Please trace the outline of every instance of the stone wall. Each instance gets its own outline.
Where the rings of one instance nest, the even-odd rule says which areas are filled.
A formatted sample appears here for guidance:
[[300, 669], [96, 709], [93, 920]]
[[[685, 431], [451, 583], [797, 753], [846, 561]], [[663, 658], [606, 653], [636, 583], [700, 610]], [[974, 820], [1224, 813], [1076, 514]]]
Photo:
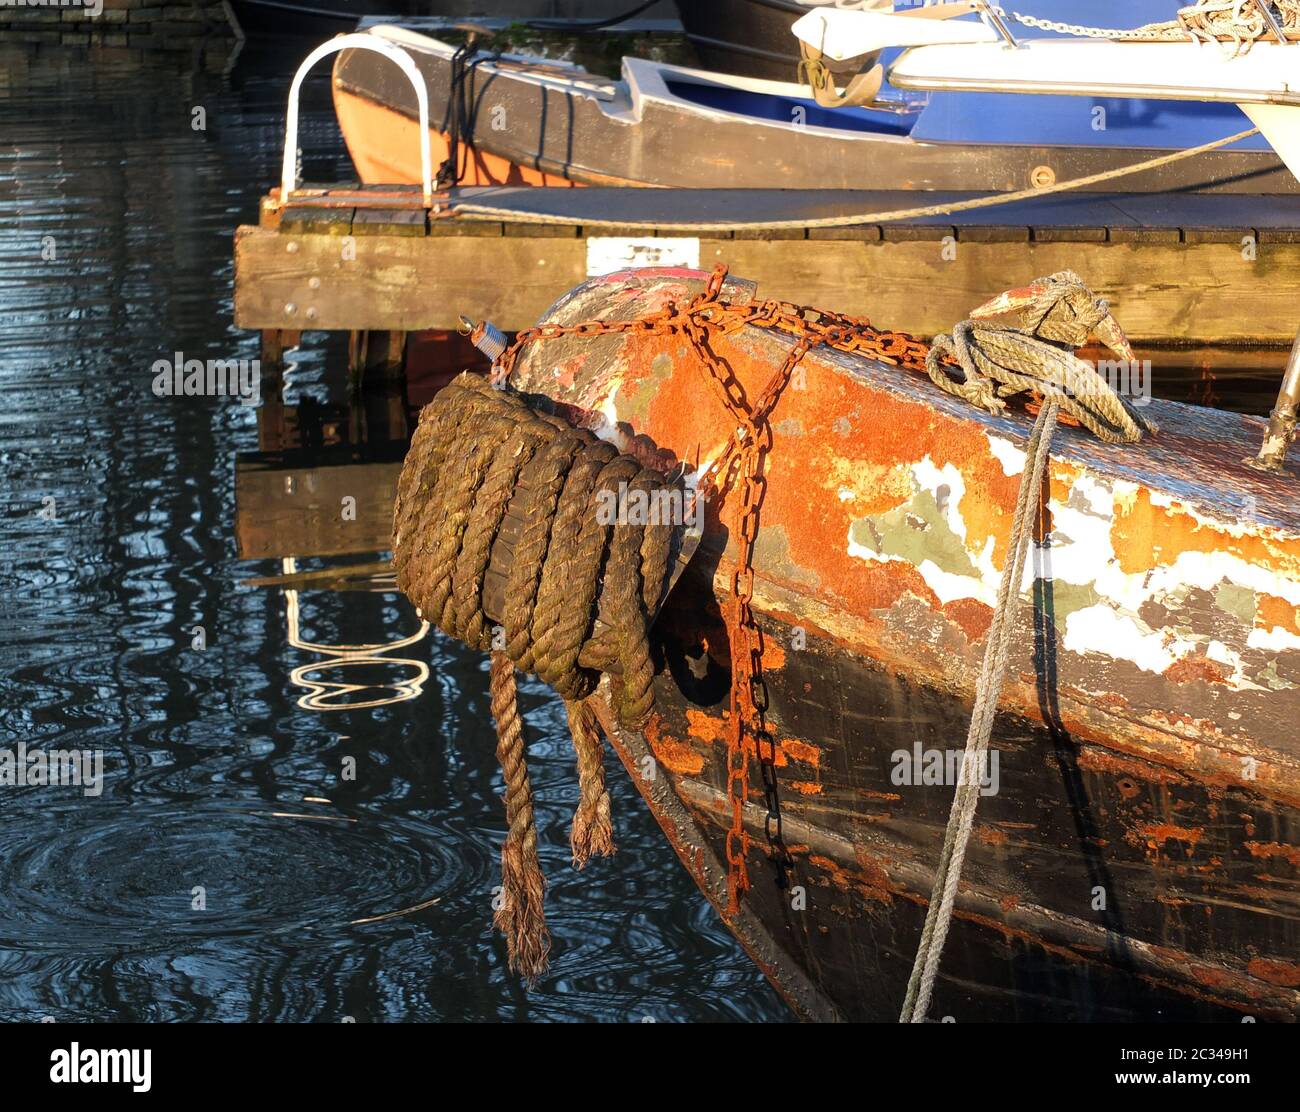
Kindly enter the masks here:
[[10, 6], [13, 0], [0, 0], [0, 41], [58, 44], [77, 46], [144, 47], [188, 46], [203, 36], [233, 36], [233, 31], [221, 0], [199, 0], [165, 3], [161, 0], [91, 0], [87, 3]]

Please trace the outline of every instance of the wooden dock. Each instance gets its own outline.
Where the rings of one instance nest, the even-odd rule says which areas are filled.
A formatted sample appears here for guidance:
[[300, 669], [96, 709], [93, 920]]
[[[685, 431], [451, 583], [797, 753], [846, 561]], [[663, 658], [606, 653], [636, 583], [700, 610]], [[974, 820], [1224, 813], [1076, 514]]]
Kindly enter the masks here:
[[[866, 317], [881, 325], [928, 336], [944, 330], [993, 293], [1055, 270], [1075, 269], [1109, 300], [1133, 339], [1145, 344], [1290, 344], [1296, 331], [1293, 290], [1300, 276], [1300, 197], [1065, 195], [951, 216], [879, 224], [771, 229], [747, 227], [767, 220], [883, 211], [917, 204], [917, 193], [612, 189], [463, 188], [439, 195], [427, 210], [413, 186], [301, 188], [284, 207], [274, 195], [263, 202], [260, 224], [236, 231], [235, 321], [239, 327], [292, 334], [307, 329], [402, 333], [456, 327], [461, 314], [513, 331], [534, 323], [559, 296], [588, 278], [598, 242], [624, 237], [679, 239], [705, 269], [724, 261], [735, 275], [757, 281], [759, 294]], [[519, 216], [517, 220], [470, 218], [463, 206], [485, 202]], [[692, 232], [662, 232], [661, 222], [740, 224]], [[923, 194], [926, 203], [964, 196]]]

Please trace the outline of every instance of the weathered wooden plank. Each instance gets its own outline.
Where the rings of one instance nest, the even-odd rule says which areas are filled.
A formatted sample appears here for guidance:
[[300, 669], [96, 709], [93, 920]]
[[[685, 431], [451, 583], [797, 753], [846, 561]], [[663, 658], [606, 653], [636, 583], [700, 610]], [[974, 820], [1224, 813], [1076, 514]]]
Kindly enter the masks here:
[[808, 233], [809, 240], [837, 240], [879, 242], [882, 238], [882, 229], [880, 225], [874, 224], [863, 224], [824, 228], [809, 228]]
[[1031, 238], [1031, 228], [1027, 226], [1003, 225], [989, 225], [987, 226], [959, 226], [957, 230], [957, 238], [959, 242], [980, 242], [984, 243], [1007, 242], [1028, 242]]
[[546, 239], [573, 239], [579, 237], [581, 230], [578, 224], [543, 224], [521, 223], [505, 223], [503, 227], [503, 236], [513, 238]]
[[1177, 228], [1157, 228], [1117, 225], [1108, 228], [1108, 240], [1113, 243], [1177, 244], [1183, 240], [1181, 230]]
[[[812, 238], [798, 241], [701, 237], [699, 258], [704, 269], [724, 261], [735, 275], [757, 281], [760, 294], [864, 316], [888, 326], [924, 335], [944, 330], [993, 293], [1058, 270], [1074, 269], [1113, 304], [1131, 337], [1144, 342], [1290, 344], [1298, 322], [1292, 292], [1300, 275], [1300, 243], [1258, 243], [1253, 259], [1237, 239], [1227, 243], [1065, 242], [880, 241]], [[286, 306], [316, 309], [313, 327], [352, 330], [452, 329], [462, 313], [512, 331], [533, 324], [557, 298], [586, 278], [586, 239], [519, 236], [357, 237], [354, 260], [343, 258], [335, 238], [324, 236], [292, 236], [246, 226], [236, 235], [236, 323], [242, 328], [277, 329], [304, 316], [285, 317]]]
[[351, 234], [354, 212], [352, 207], [323, 207], [307, 205], [289, 205], [282, 210], [279, 229], [284, 234], [309, 234], [323, 236], [345, 236]]
[[941, 241], [947, 238], [956, 239], [956, 229], [954, 225], [938, 224], [916, 224], [898, 223], [882, 225], [882, 238], [887, 242], [932, 242]]
[[352, 234], [360, 236], [387, 235], [417, 237], [424, 237], [426, 233], [426, 210], [413, 208], [403, 209], [357, 207], [352, 220]]
[[1099, 243], [1106, 242], [1108, 229], [1104, 227], [1092, 226], [1055, 226], [1037, 227], [1031, 229], [1031, 237], [1034, 242], [1047, 243]]
[[[243, 227], [236, 236], [236, 320], [240, 328], [281, 327], [287, 322], [286, 306], [294, 304], [299, 314], [315, 308], [314, 328], [348, 330], [393, 331], [457, 328], [461, 313], [492, 320], [511, 330], [534, 322], [558, 296], [586, 278], [586, 241], [575, 237], [566, 239], [362, 236], [355, 239], [355, 258], [345, 258], [333, 237], [280, 235]], [[255, 325], [255, 320], [273, 320], [275, 325]]]
[[475, 238], [501, 238], [505, 232], [503, 223], [490, 221], [458, 222], [448, 219], [432, 219], [429, 225], [428, 233], [430, 237]]
[[1292, 291], [1300, 277], [1300, 250], [1295, 244], [1260, 245], [1254, 262], [1244, 259], [1240, 244], [1164, 245], [1053, 243], [958, 243], [946, 253], [940, 243], [886, 243], [804, 242], [791, 251], [789, 245], [735, 240], [724, 252], [702, 242], [701, 265], [727, 261], [733, 274], [758, 281], [759, 296], [785, 298], [867, 317], [880, 324], [925, 336], [943, 331], [994, 293], [1059, 270], [1072, 269], [1082, 274], [1093, 288], [1110, 301], [1131, 337], [1144, 342], [1242, 342], [1290, 344], [1299, 321]]
[[1189, 227], [1183, 229], [1183, 241], [1189, 244], [1233, 244], [1240, 247], [1245, 239], [1250, 238], [1258, 239], [1258, 234], [1254, 229], [1237, 227]]

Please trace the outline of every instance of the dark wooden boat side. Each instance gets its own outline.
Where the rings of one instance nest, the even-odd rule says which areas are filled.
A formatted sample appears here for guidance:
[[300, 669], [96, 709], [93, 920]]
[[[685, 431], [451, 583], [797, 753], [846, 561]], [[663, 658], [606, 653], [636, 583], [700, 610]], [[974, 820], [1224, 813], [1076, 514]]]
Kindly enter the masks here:
[[319, 4], [293, 2], [289, 0], [228, 0], [242, 32], [250, 36], [272, 36], [322, 39], [354, 30], [363, 16], [391, 9], [391, 5], [365, 0], [327, 0]]

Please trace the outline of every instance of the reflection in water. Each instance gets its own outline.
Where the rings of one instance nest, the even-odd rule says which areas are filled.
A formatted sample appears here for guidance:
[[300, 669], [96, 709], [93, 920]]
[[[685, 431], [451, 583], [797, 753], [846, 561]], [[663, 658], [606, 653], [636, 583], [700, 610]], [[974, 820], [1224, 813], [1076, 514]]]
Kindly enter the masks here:
[[[286, 589], [288, 641], [293, 647], [333, 658], [328, 661], [301, 665], [290, 671], [290, 682], [308, 689], [308, 694], [299, 697], [297, 705], [305, 709], [325, 712], [363, 709], [389, 705], [418, 697], [430, 673], [424, 661], [387, 656], [390, 652], [416, 644], [424, 640], [431, 627], [427, 621], [421, 620], [418, 632], [396, 642], [362, 645], [330, 645], [302, 640], [300, 629], [299, 591], [295, 588]], [[387, 683], [320, 682], [312, 680], [311, 676], [328, 670], [376, 666], [392, 669], [403, 667], [411, 669], [413, 674], [403, 679]], [[391, 691], [387, 697], [358, 700], [334, 701], [340, 697], [374, 689]], [[282, 559], [283, 570], [286, 575], [296, 572], [296, 561], [292, 556]]]
[[[302, 588], [290, 637], [279, 590], [241, 584], [281, 573], [288, 554], [303, 568], [312, 549], [284, 548], [241, 560], [235, 541], [235, 460], [264, 451], [254, 410], [220, 399], [154, 397], [150, 369], [157, 358], [256, 358], [258, 339], [231, 324], [231, 229], [256, 219], [257, 195], [277, 179], [285, 96], [297, 59], [279, 47], [260, 57], [251, 42], [228, 77], [183, 53], [0, 47], [0, 744], [102, 751], [106, 783], [99, 799], [73, 788], [0, 788], [0, 1014], [11, 1020], [369, 1021], [785, 1018], [786, 1010], [696, 891], [616, 760], [608, 763], [619, 854], [578, 874], [569, 865], [568, 829], [577, 792], [562, 706], [537, 682], [521, 683], [554, 948], [551, 973], [528, 995], [509, 974], [490, 916], [504, 822], [483, 658], [427, 631], [399, 594]], [[337, 344], [314, 334], [296, 355], [283, 406], [267, 415], [311, 432], [296, 443], [313, 454], [337, 449], [346, 429], [397, 428], [369, 399], [350, 399]], [[351, 177], [334, 125], [325, 67], [304, 88], [302, 154], [309, 181]], [[392, 472], [394, 456], [358, 448], [372, 485], [347, 491], [364, 502]], [[378, 659], [367, 667], [345, 665], [341, 692], [331, 671], [356, 651]], [[194, 105], [207, 107], [208, 131], [190, 129]], [[206, 629], [206, 651], [192, 648], [194, 626]]]

